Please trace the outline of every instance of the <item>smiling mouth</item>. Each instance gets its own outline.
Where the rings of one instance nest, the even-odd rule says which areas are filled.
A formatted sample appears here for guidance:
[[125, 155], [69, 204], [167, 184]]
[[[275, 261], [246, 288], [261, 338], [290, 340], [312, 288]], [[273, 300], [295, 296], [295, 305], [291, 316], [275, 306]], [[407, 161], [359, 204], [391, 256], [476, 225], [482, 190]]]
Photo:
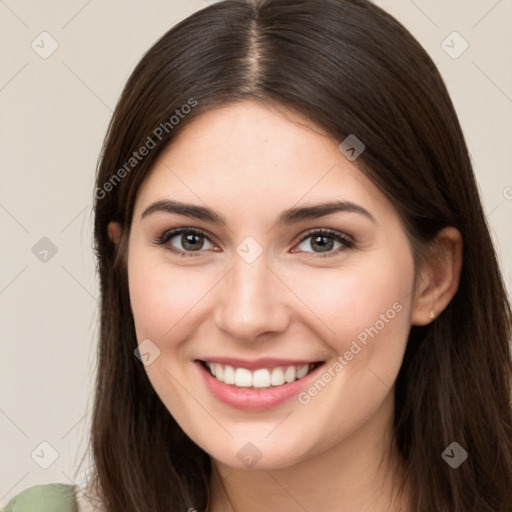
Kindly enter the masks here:
[[214, 378], [220, 382], [240, 388], [263, 389], [282, 386], [289, 383], [302, 379], [319, 366], [325, 361], [308, 363], [301, 365], [278, 366], [273, 368], [262, 368], [252, 371], [246, 368], [238, 368], [230, 365], [198, 360], [202, 365]]

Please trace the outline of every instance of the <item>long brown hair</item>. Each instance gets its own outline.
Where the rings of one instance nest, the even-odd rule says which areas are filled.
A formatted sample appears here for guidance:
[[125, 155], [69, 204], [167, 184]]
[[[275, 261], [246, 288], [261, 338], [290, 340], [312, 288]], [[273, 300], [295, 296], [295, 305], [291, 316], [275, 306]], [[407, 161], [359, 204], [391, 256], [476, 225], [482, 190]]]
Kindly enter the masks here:
[[[511, 312], [477, 188], [465, 140], [449, 95], [437, 68], [422, 47], [402, 25], [378, 7], [364, 0], [226, 0], [200, 10], [171, 29], [146, 53], [129, 78], [114, 112], [99, 160], [95, 195], [95, 240], [101, 291], [100, 342], [91, 441], [95, 470], [93, 486], [107, 512], [204, 510], [207, 506], [211, 468], [210, 457], [183, 432], [154, 391], [140, 361], [133, 355], [137, 344], [127, 285], [126, 247], [136, 193], [160, 153], [189, 122], [209, 109], [246, 99], [289, 107], [303, 114], [341, 142], [354, 133], [367, 147], [355, 163], [382, 191], [399, 211], [418, 259], [440, 228], [454, 225], [464, 237], [463, 266], [459, 289], [445, 311], [427, 327], [412, 327], [404, 359], [396, 384], [394, 438], [407, 468], [413, 510], [421, 512], [512, 512]], [[455, 470], [440, 455], [454, 441], [469, 453], [467, 460]], [[107, 235], [108, 222], [117, 221], [124, 227], [121, 242], [116, 246]]]

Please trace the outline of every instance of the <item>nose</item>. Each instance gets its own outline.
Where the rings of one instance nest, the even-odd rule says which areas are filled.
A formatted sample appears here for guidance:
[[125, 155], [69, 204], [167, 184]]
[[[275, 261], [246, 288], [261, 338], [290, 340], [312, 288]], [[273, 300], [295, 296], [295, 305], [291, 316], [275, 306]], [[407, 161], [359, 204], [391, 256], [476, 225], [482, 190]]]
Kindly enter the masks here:
[[285, 299], [290, 296], [290, 291], [276, 273], [267, 266], [267, 260], [262, 253], [253, 263], [248, 263], [241, 258], [235, 256], [233, 267], [220, 284], [218, 300], [215, 313], [215, 322], [217, 327], [239, 342], [251, 342], [262, 338], [265, 334], [274, 336], [287, 328], [289, 321], [289, 309]]

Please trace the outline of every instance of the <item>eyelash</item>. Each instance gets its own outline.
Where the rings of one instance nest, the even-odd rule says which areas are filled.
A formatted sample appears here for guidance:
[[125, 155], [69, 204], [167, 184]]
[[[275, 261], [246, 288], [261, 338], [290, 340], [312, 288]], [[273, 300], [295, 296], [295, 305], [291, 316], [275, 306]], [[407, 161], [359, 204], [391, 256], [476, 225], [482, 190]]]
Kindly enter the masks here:
[[[335, 255], [346, 249], [353, 249], [356, 243], [348, 236], [331, 229], [316, 229], [308, 232], [295, 244], [298, 245], [314, 235], [325, 236], [333, 239], [339, 242], [344, 246], [335, 251], [331, 251], [327, 253], [313, 253], [320, 257], [330, 257]], [[170, 230], [165, 232], [157, 238], [154, 242], [157, 245], [165, 245], [171, 239], [178, 235], [186, 233], [189, 234], [194, 234], [205, 238], [214, 245], [214, 242], [203, 231], [195, 228], [188, 228], [184, 227]], [[183, 257], [193, 257], [202, 256], [203, 251], [183, 251], [176, 249], [169, 245], [168, 250]]]

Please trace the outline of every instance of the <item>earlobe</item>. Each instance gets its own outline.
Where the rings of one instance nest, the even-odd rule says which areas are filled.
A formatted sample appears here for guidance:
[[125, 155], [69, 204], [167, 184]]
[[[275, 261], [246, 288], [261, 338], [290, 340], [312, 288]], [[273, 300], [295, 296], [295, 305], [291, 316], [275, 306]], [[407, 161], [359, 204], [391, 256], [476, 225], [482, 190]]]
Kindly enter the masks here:
[[441, 230], [433, 243], [433, 253], [422, 272], [413, 302], [412, 315], [412, 324], [418, 326], [430, 324], [447, 306], [457, 291], [459, 285], [462, 266], [463, 242], [460, 232], [455, 227], [448, 227]]
[[121, 238], [122, 230], [121, 225], [117, 222], [110, 222], [108, 225], [107, 229], [109, 237], [114, 244], [118, 245]]

